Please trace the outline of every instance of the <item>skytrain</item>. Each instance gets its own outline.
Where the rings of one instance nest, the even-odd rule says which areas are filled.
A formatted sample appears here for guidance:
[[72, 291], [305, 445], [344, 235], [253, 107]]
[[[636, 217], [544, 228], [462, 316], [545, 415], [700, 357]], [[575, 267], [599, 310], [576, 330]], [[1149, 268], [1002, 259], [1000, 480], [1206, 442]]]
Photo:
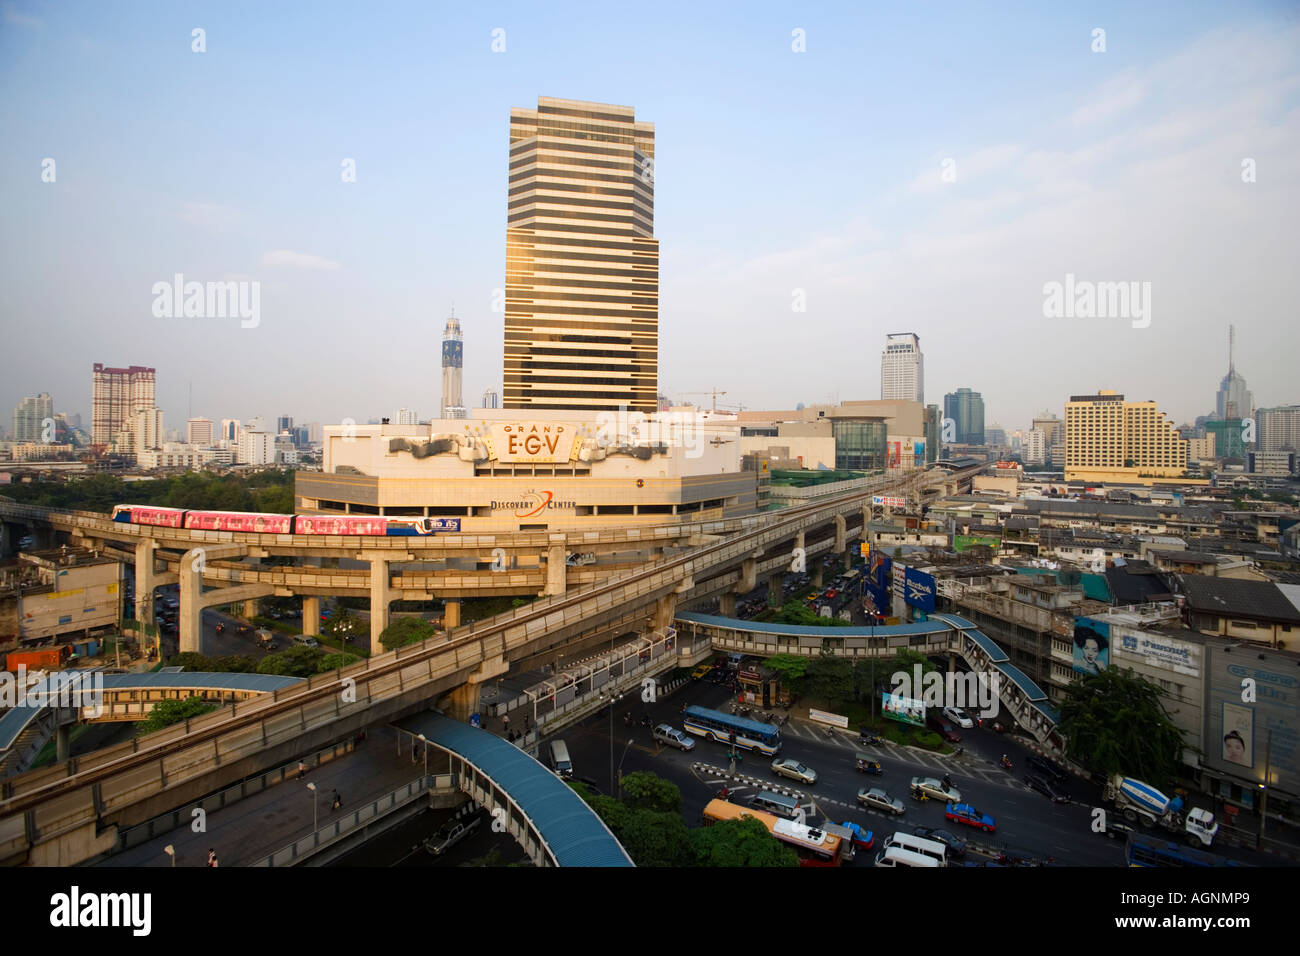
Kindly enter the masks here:
[[198, 530], [283, 534], [347, 536], [371, 535], [382, 536], [413, 536], [460, 531], [460, 518], [395, 517], [346, 515], [298, 515], [190, 510], [138, 505], [116, 505], [111, 518], [116, 522]]

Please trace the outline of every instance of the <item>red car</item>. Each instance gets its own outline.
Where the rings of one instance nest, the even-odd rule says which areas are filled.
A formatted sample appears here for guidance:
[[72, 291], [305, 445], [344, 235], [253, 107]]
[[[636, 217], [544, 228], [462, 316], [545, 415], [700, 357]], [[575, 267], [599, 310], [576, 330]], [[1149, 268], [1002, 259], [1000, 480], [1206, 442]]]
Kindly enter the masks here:
[[977, 828], [989, 833], [996, 831], [996, 823], [992, 816], [982, 813], [969, 804], [957, 804], [947, 803], [945, 810], [945, 816], [948, 820]]

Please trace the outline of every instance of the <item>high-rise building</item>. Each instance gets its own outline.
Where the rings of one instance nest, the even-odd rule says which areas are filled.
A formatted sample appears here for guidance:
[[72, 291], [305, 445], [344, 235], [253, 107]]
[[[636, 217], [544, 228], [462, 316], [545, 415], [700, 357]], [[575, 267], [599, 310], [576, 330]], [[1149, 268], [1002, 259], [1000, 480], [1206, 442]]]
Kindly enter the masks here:
[[459, 320], [453, 316], [447, 319], [442, 344], [442, 389], [440, 411], [440, 419], [467, 418], [462, 399], [463, 351], [463, 340]]
[[1023, 460], [1029, 464], [1045, 464], [1047, 460], [1046, 436], [1043, 430], [1035, 428], [1031, 430], [1025, 435], [1022, 445]]
[[133, 423], [138, 412], [155, 407], [155, 369], [138, 366], [123, 368], [111, 368], [95, 362], [92, 379], [92, 441], [96, 444], [108, 444], [113, 442], [118, 433]]
[[1216, 437], [1212, 434], [1205, 437], [1185, 439], [1188, 447], [1187, 454], [1189, 462], [1195, 461], [1210, 460], [1215, 459]]
[[220, 430], [217, 437], [221, 440], [231, 442], [237, 442], [243, 424], [239, 420], [229, 419], [223, 419], [220, 424]]
[[1254, 411], [1252, 393], [1248, 390], [1246, 380], [1235, 370], [1233, 356], [1235, 340], [1235, 327], [1229, 326], [1229, 372], [1222, 380], [1216, 398], [1216, 418], [1220, 420], [1231, 419], [1243, 419], [1251, 417]]
[[1240, 417], [1221, 420], [1207, 420], [1204, 425], [1207, 437], [1213, 440], [1214, 455], [1215, 459], [1245, 459], [1249, 444], [1245, 440], [1247, 433], [1247, 426]]
[[984, 443], [989, 446], [1002, 447], [1007, 445], [1007, 437], [1005, 429], [999, 424], [995, 423], [985, 428], [985, 438]]
[[923, 417], [923, 427], [926, 446], [925, 461], [929, 464], [938, 460], [941, 437], [941, 416], [939, 406], [933, 404], [925, 406]]
[[1257, 448], [1260, 452], [1300, 451], [1300, 405], [1292, 405], [1259, 409], [1255, 412]]
[[493, 389], [488, 389], [484, 391], [482, 398], [482, 408], [489, 409], [495, 409], [500, 407], [500, 397], [497, 391]]
[[129, 430], [132, 436], [133, 452], [138, 459], [142, 454], [160, 449], [166, 440], [163, 411], [155, 407], [151, 407], [138, 410], [132, 420], [123, 430]]
[[1187, 445], [1170, 420], [1157, 407], [1155, 402], [1126, 402], [1123, 396], [1112, 390], [1100, 390], [1097, 394], [1073, 396], [1066, 405], [1065, 428], [1065, 479], [1131, 481], [1146, 478], [1179, 477], [1187, 470]]
[[418, 414], [413, 410], [404, 407], [399, 409], [397, 417], [397, 424], [402, 425], [414, 425], [418, 424]]
[[653, 233], [654, 124], [636, 121], [632, 107], [541, 97], [536, 109], [511, 109], [505, 312], [503, 404], [506, 409], [626, 409], [648, 413], [656, 411], [658, 360], [658, 242]]
[[242, 464], [259, 465], [275, 464], [276, 460], [276, 453], [275, 436], [268, 432], [260, 431], [244, 430], [241, 434], [239, 443], [238, 462]]
[[[25, 398], [15, 409], [13, 415], [13, 440], [17, 442], [38, 442], [49, 443], [55, 440], [53, 429], [54, 414], [51, 396], [47, 393], [41, 393], [37, 396]], [[52, 423], [47, 434], [46, 421]]]
[[894, 333], [888, 335], [881, 359], [881, 399], [915, 401], [924, 403], [923, 357], [919, 345], [919, 338], [913, 333]]
[[293, 418], [290, 416], [281, 416], [277, 418], [276, 435], [282, 434], [286, 432], [292, 432], [293, 426]]
[[191, 418], [187, 420], [186, 442], [190, 444], [206, 446], [214, 442], [213, 421], [206, 418]]
[[984, 414], [984, 404], [981, 394], [963, 386], [954, 393], [946, 394], [944, 400], [944, 417], [954, 422], [956, 444], [984, 445], [985, 441]]
[[1063, 420], [1057, 417], [1054, 413], [1045, 410], [1032, 420], [1032, 429], [1041, 430], [1044, 434], [1044, 463], [1054, 468], [1065, 468], [1065, 432]]

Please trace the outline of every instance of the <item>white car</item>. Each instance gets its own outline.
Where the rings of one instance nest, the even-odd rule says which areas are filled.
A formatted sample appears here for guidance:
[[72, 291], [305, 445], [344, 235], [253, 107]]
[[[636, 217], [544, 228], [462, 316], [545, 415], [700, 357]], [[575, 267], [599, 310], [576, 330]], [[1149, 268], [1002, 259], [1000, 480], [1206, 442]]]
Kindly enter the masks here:
[[955, 707], [944, 707], [942, 713], [947, 719], [956, 725], [964, 729], [969, 729], [974, 727], [974, 722], [961, 708]]
[[812, 785], [816, 783], [817, 775], [815, 771], [793, 758], [777, 758], [771, 763], [771, 768], [774, 773]]

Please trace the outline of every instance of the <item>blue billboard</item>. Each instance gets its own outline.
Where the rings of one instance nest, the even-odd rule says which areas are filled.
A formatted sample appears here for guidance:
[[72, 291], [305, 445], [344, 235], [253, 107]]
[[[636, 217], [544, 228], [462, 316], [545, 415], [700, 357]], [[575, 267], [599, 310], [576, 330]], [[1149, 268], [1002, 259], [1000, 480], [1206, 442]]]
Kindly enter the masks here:
[[892, 587], [891, 583], [892, 559], [875, 551], [863, 577], [863, 587], [864, 607], [869, 614], [873, 613], [882, 616], [888, 616], [890, 612]]
[[1074, 633], [1073, 672], [1087, 675], [1097, 675], [1109, 667], [1109, 623], [1085, 617], [1075, 617], [1074, 622]]
[[909, 606], [930, 613], [935, 612], [935, 579], [929, 574], [906, 567], [905, 572], [905, 601]]

